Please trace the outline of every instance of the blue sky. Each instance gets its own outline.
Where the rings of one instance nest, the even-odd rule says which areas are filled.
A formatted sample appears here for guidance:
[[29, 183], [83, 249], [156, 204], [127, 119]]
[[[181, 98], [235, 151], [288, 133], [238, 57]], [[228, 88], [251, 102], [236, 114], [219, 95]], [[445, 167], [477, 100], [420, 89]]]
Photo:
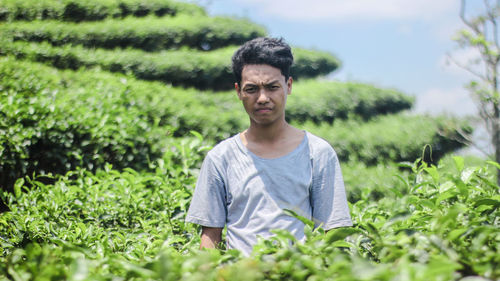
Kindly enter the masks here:
[[472, 77], [465, 71], [453, 64], [446, 64], [448, 54], [452, 54], [459, 60], [470, 56], [469, 52], [457, 51], [457, 46], [452, 38], [462, 26], [459, 16], [459, 0], [320, 0], [199, 0], [194, 1], [204, 6], [211, 15], [227, 15], [247, 18], [266, 27], [271, 36], [282, 36], [293, 46], [318, 49], [330, 52], [340, 58], [343, 64], [342, 68], [329, 76], [333, 79], [344, 81], [355, 81], [369, 83], [382, 87], [395, 88], [403, 92], [417, 97], [415, 111], [436, 114], [444, 112], [462, 116], [475, 113], [475, 107], [464, 86]]

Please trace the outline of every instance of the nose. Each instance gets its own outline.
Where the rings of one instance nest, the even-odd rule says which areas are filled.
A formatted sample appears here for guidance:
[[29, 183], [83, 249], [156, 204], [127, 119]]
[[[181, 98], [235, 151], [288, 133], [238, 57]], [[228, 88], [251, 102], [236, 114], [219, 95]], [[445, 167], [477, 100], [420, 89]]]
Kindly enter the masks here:
[[258, 94], [257, 103], [261, 104], [265, 104], [265, 103], [269, 102], [269, 96], [266, 90], [267, 89], [260, 89]]

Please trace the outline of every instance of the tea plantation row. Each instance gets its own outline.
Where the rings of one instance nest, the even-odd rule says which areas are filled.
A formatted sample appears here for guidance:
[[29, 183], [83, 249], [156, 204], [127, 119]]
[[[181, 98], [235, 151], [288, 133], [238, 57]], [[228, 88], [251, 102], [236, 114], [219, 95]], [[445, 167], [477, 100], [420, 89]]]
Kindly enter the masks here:
[[[1, 87], [0, 100], [1, 186], [10, 189], [15, 179], [34, 172], [62, 174], [77, 167], [82, 167], [92, 170], [111, 162], [116, 168], [130, 167], [139, 170], [147, 169], [149, 163], [160, 156], [165, 150], [165, 141], [172, 137], [186, 136], [193, 129], [214, 142], [243, 130], [248, 121], [234, 93], [206, 93], [164, 86], [160, 83], [139, 81], [127, 76], [119, 76], [97, 70], [75, 71], [61, 71], [39, 64], [4, 57], [0, 59], [0, 82]], [[299, 126], [327, 139], [337, 150], [342, 160], [351, 159], [373, 163], [377, 161], [412, 160], [420, 156], [423, 144], [431, 144], [436, 155], [440, 156], [445, 152], [462, 145], [453, 139], [457, 136], [455, 130], [470, 131], [468, 126], [446, 119], [394, 116], [389, 116], [371, 121], [375, 130], [355, 121], [336, 122], [332, 125], [308, 123]], [[341, 95], [343, 88], [334, 83], [324, 82]], [[442, 121], [456, 128], [445, 131]], [[300, 83], [296, 83], [296, 96], [300, 95]], [[361, 134], [365, 136], [365, 142], [358, 141]], [[332, 129], [343, 137], [331, 135]], [[385, 130], [385, 137], [380, 137], [380, 130]], [[409, 143], [401, 143], [398, 139], [406, 139]], [[339, 103], [332, 103], [333, 111]], [[288, 101], [293, 105], [293, 94]], [[324, 96], [332, 94], [326, 91]], [[351, 115], [355, 116], [354, 107]], [[292, 110], [288, 116], [294, 115]]]
[[33, 21], [5, 23], [0, 26], [0, 33], [4, 36], [12, 37], [17, 40], [41, 42], [46, 41], [58, 46], [70, 43], [82, 45], [86, 47], [98, 47], [111, 49], [120, 47], [124, 48], [128, 47], [152, 51], [184, 47], [196, 48], [202, 50], [214, 49], [231, 45], [237, 45], [259, 36], [264, 36], [266, 33], [264, 28], [247, 20], [224, 17], [214, 17], [183, 15], [172, 17], [161, 17], [149, 16], [141, 18], [131, 17], [120, 19], [108, 19], [96, 22], [71, 23], [58, 21]]
[[[354, 120], [335, 122], [333, 126], [326, 123], [322, 123], [318, 125], [309, 122], [299, 126], [329, 141], [335, 148], [340, 159], [345, 160], [360, 161], [367, 164], [407, 161], [415, 159], [423, 154], [426, 161], [431, 162], [433, 156], [436, 160], [448, 153], [456, 150], [466, 144], [466, 137], [472, 133], [472, 129], [467, 121], [445, 117], [416, 116], [404, 114], [395, 114], [376, 118], [367, 122], [361, 122]], [[428, 151], [422, 152], [426, 145], [430, 146]]]
[[[448, 158], [446, 165], [432, 166], [409, 165], [413, 172], [405, 175], [384, 170], [378, 178], [382, 195], [375, 199], [369, 191], [372, 183], [359, 181], [363, 191], [357, 201], [350, 204], [354, 227], [334, 230], [326, 234], [320, 229], [313, 230], [305, 219], [307, 240], [303, 243], [295, 241], [292, 235], [284, 231], [276, 231], [276, 237], [258, 242], [251, 257], [244, 257], [234, 250], [199, 251], [199, 229], [194, 225], [184, 223], [184, 217], [192, 193], [198, 166], [207, 147], [200, 139], [170, 143], [169, 148], [160, 159], [151, 163], [152, 172], [138, 173], [130, 169], [119, 172], [109, 165], [94, 173], [79, 169], [58, 177], [52, 186], [37, 180], [19, 180], [16, 184], [15, 192], [2, 195], [12, 211], [0, 214], [0, 243], [2, 250], [0, 257], [0, 280], [25, 280], [35, 278], [41, 280], [114, 280], [118, 277], [129, 280], [420, 280], [497, 280], [500, 276], [499, 258], [500, 232], [499, 218], [500, 196], [494, 178], [494, 169], [500, 168], [498, 164], [493, 163], [470, 166], [461, 158]], [[356, 177], [374, 180], [374, 174], [358, 166]]]
[[102, 0], [98, 1], [84, 0], [38, 0], [34, 1], [16, 0], [0, 0], [0, 20], [5, 21], [32, 20], [38, 20], [55, 19], [65, 21], [91, 21], [102, 20], [106, 18], [122, 18], [128, 16], [134, 16], [139, 17], [153, 14], [159, 16], [183, 14], [189, 14], [195, 16], [205, 15], [205, 11], [199, 6], [183, 2], [164, 0], [121, 0], [117, 1], [111, 0]]
[[[147, 80], [158, 80], [175, 86], [194, 87], [201, 89], [224, 90], [231, 89], [234, 84], [234, 80], [229, 59], [236, 49], [235, 45], [208, 52], [189, 49], [174, 50], [158, 52], [147, 52], [132, 49], [122, 50], [91, 49], [80, 46], [65, 45], [60, 47], [55, 47], [45, 42], [39, 43], [23, 42], [19, 41], [13, 42], [5, 38], [0, 41], [0, 55], [13, 55], [20, 59], [27, 59], [48, 64], [63, 69], [75, 69], [98, 66], [105, 70], [124, 73], [131, 73], [137, 78]], [[291, 75], [296, 79], [319, 76], [329, 73], [336, 69], [340, 64], [337, 59], [328, 53], [316, 52], [298, 48], [294, 48], [295, 63], [291, 70]]]

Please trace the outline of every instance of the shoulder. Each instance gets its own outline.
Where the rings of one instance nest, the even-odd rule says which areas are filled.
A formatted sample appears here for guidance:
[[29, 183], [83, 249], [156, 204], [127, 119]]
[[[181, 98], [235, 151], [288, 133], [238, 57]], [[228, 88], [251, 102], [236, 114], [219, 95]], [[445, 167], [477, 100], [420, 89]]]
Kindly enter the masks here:
[[216, 162], [221, 162], [228, 157], [232, 157], [231, 156], [238, 148], [237, 139], [235, 138], [239, 137], [239, 134], [237, 134], [220, 142], [213, 147], [207, 154], [206, 159], [209, 159]]
[[308, 141], [310, 152], [312, 157], [315, 158], [323, 156], [335, 156], [336, 158], [336, 153], [332, 146], [325, 140], [311, 133], [306, 131], [306, 135], [308, 139]]

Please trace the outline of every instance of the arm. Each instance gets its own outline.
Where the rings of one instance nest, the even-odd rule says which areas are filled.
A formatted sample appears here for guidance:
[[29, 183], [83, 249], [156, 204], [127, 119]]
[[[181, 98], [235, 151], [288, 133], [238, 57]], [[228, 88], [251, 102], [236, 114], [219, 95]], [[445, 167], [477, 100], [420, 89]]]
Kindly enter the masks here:
[[202, 226], [201, 241], [200, 248], [216, 248], [221, 241], [221, 232], [225, 225], [227, 215], [226, 202], [226, 195], [224, 183], [222, 176], [211, 157], [209, 152], [202, 165], [198, 179], [188, 211], [186, 215], [186, 222], [197, 224]]
[[222, 228], [207, 227], [203, 226], [202, 227], [202, 231], [201, 238], [200, 249], [207, 248], [216, 248], [220, 244], [222, 240], [221, 238], [222, 232]]
[[336, 228], [346, 226], [352, 226], [352, 221], [350, 217], [346, 194], [339, 161], [334, 151], [330, 148], [326, 153], [322, 153], [316, 160], [313, 165], [313, 184], [311, 192], [311, 202], [316, 228], [319, 224], [323, 224], [323, 228], [327, 231]]

